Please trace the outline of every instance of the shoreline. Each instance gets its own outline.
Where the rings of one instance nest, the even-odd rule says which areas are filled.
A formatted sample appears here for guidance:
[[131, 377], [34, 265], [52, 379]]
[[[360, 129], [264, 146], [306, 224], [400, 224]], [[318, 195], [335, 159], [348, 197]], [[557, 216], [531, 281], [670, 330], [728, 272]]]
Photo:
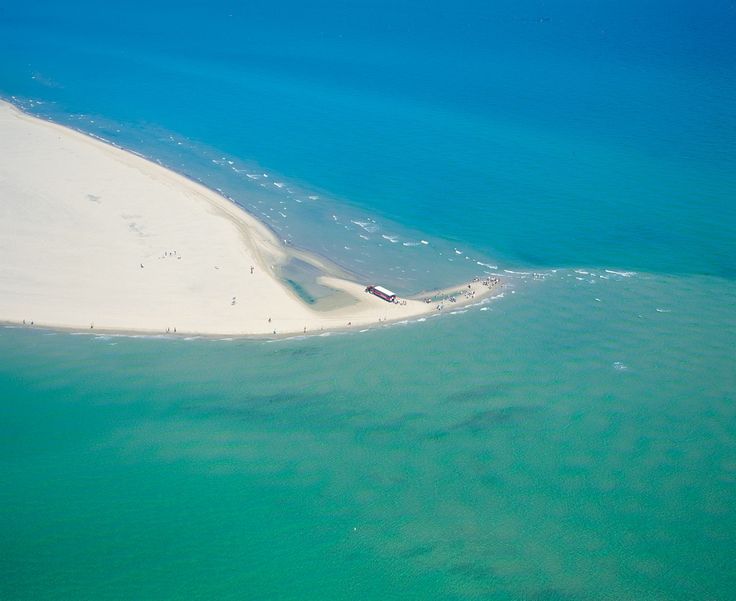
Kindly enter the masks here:
[[[103, 326], [86, 329], [81, 327], [47, 323], [27, 323], [0, 319], [0, 328], [24, 329], [78, 335], [142, 338], [151, 338], [177, 340], [191, 339], [214, 340], [278, 340], [297, 338], [326, 336], [332, 333], [357, 333], [401, 324], [423, 322], [427, 319], [440, 317], [452, 313], [433, 310], [439, 301], [426, 302], [416, 297], [404, 298], [429, 305], [430, 311], [387, 319], [374, 323], [357, 322], [353, 325], [336, 325], [330, 328], [311, 331], [283, 331], [276, 334], [230, 333], [220, 333], [189, 331], [166, 331], [142, 329], [110, 329]], [[464, 301], [458, 301], [452, 305], [453, 309], [477, 307], [503, 295], [509, 285], [500, 281], [484, 294]], [[457, 290], [457, 285], [433, 292], [428, 292], [417, 296], [448, 295]]]
[[352, 326], [335, 326], [328, 329], [303, 332], [296, 331], [280, 332], [275, 335], [266, 333], [260, 334], [189, 332], [182, 331], [172, 332], [153, 330], [133, 329], [123, 330], [98, 327], [87, 329], [53, 324], [27, 323], [0, 320], [0, 328], [19, 329], [59, 334], [119, 338], [144, 338], [174, 340], [196, 340], [225, 341], [238, 340], [271, 341], [293, 339], [301, 339], [309, 337], [324, 337], [334, 334], [361, 333], [399, 325], [414, 323], [425, 323], [428, 319], [439, 318], [461, 308], [467, 309], [484, 305], [504, 294], [508, 284], [500, 284], [490, 290], [496, 294], [487, 294], [467, 302], [452, 305], [453, 311], [431, 311], [406, 317], [390, 319], [376, 323], [357, 323]]
[[[0, 99], [0, 149], [7, 158], [0, 170], [0, 323], [65, 331], [158, 335], [265, 337], [312, 334], [401, 321], [430, 314], [436, 309], [413, 297], [401, 297], [401, 304], [391, 304], [363, 292], [365, 286], [324, 268], [332, 259], [283, 244], [274, 231], [235, 202], [198, 181], [103, 139], [26, 113], [14, 105]], [[277, 274], [293, 257], [322, 267], [323, 274], [315, 281], [350, 300], [346, 305], [324, 311], [309, 305]], [[470, 289], [477, 302], [497, 287], [473, 282], [452, 286], [445, 290]], [[455, 306], [469, 304], [460, 299]]]

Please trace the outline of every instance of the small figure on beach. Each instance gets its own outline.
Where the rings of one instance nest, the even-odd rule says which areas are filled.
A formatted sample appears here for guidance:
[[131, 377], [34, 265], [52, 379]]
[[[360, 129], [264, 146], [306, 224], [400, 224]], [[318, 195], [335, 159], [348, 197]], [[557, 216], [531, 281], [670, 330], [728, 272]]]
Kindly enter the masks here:
[[254, 268], [252, 265], [250, 268], [250, 273], [253, 274], [254, 272]]
[[144, 268], [144, 266], [141, 262], [140, 267], [140, 268]]

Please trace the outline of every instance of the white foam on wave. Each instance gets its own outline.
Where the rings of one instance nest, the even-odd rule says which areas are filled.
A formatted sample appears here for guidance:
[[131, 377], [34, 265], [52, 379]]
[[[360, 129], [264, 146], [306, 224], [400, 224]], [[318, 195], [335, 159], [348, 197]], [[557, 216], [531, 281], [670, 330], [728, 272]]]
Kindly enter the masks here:
[[416, 242], [403, 242], [402, 245], [406, 247], [411, 247], [420, 246], [420, 243]]
[[480, 308], [480, 311], [486, 311], [490, 310], [490, 308], [486, 306]]
[[672, 311], [669, 309], [656, 308], [656, 311], [660, 313], [669, 313]]
[[259, 179], [260, 176], [256, 174], [246, 173], [246, 176], [250, 179], [256, 180]]
[[274, 186], [280, 189], [284, 188], [285, 184], [281, 182], [274, 182]]
[[424, 245], [429, 245], [429, 242], [426, 240], [422, 240], [424, 239], [420, 240], [420, 243]]
[[456, 249], [454, 249], [455, 254], [460, 255], [464, 254], [463, 253], [463, 251]]
[[376, 232], [379, 228], [376, 224], [369, 221], [363, 221], [351, 220], [351, 224], [352, 223], [358, 226], [368, 233], [372, 233]]
[[531, 275], [531, 273], [529, 272], [520, 272], [507, 269], [502, 270], [506, 273], [517, 275]]
[[476, 261], [476, 264], [491, 269], [497, 270], [498, 268], [498, 266], [485, 263], [480, 261]]
[[133, 339], [141, 339], [160, 340], [164, 339], [169, 340], [174, 340], [175, 338], [171, 336], [164, 334], [130, 334], [126, 336]]
[[[91, 133], [90, 132], [89, 136], [104, 142], [108, 144], [110, 144], [110, 141], [107, 139], [101, 136]], [[94, 123], [94, 121], [90, 121], [90, 123]]]
[[319, 198], [319, 196], [315, 195], [311, 195], [307, 197], [309, 198], [307, 199], [312, 200], [318, 200]]
[[589, 272], [582, 270], [575, 270], [575, 274], [576, 273], [584, 275], [589, 275]]
[[426, 318], [420, 318], [415, 321], [419, 322], [425, 322], [426, 320]]
[[391, 242], [392, 243], [397, 243], [398, 241], [398, 236], [392, 235], [383, 234], [382, 237], [383, 238]]
[[369, 237], [362, 234], [360, 234], [359, 237], [365, 240], [370, 240], [370, 238]]
[[615, 369], [619, 371], [623, 371], [628, 369], [628, 366], [624, 364], [624, 363], [620, 361], [617, 361], [613, 363], [614, 370]]
[[638, 272], [628, 271], [621, 271], [611, 270], [605, 269], [606, 273], [622, 276], [620, 277], [630, 277], [638, 274], [636, 273]]

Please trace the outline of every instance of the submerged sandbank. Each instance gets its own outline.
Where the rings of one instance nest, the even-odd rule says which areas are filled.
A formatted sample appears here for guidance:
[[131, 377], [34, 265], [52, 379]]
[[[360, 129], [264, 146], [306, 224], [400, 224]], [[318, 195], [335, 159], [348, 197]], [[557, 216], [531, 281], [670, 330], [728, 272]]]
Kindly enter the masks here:
[[[344, 296], [338, 307], [323, 311], [307, 304], [278, 277], [279, 267], [289, 259], [288, 251], [266, 226], [218, 193], [150, 161], [76, 131], [27, 115], [8, 103], [0, 102], [0, 281], [0, 321], [61, 328], [150, 333], [253, 335], [306, 333], [402, 320], [437, 311], [437, 304], [409, 298], [396, 305], [364, 293], [364, 285], [327, 274], [320, 282]], [[486, 296], [492, 287], [479, 280], [456, 288], [469, 293], [457, 297], [457, 305]]]

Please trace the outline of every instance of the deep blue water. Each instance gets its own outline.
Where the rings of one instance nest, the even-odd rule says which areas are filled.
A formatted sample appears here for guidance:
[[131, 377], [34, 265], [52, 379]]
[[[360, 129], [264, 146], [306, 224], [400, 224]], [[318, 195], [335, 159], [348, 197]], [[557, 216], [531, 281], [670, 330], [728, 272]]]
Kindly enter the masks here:
[[[332, 198], [438, 237], [459, 242], [506, 263], [542, 266], [591, 265], [733, 277], [736, 263], [736, 10], [729, 2], [694, 3], [464, 2], [428, 7], [419, 2], [359, 2], [137, 3], [114, 6], [90, 2], [10, 4], [0, 8], [0, 91], [6, 96], [51, 102], [35, 109], [64, 122], [73, 114], [107, 118], [142, 136], [152, 126], [238, 159], [251, 161]], [[151, 154], [164, 153], [163, 143], [153, 141]], [[90, 131], [95, 126], [83, 120], [77, 125]]]

